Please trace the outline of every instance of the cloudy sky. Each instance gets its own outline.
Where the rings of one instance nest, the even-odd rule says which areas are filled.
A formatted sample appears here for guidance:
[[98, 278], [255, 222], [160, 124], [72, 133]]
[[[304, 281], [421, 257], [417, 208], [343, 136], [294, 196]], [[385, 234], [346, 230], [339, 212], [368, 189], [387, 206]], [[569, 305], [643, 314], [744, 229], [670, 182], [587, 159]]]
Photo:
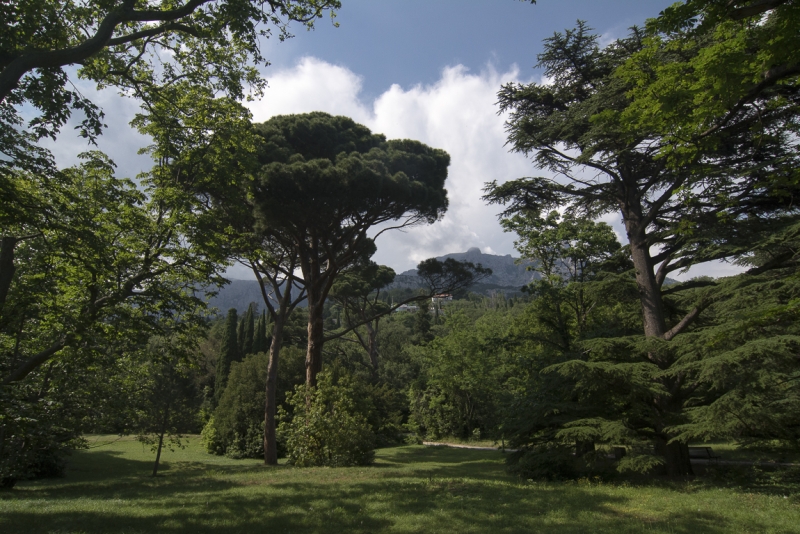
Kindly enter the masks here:
[[[516, 0], [344, 0], [337, 17], [338, 28], [324, 18], [311, 33], [298, 28], [296, 37], [284, 42], [268, 41], [262, 50], [272, 64], [261, 71], [270, 85], [263, 98], [249, 106], [257, 123], [279, 114], [321, 111], [345, 115], [390, 138], [410, 138], [447, 151], [452, 156], [447, 185], [451, 205], [444, 219], [434, 225], [381, 235], [375, 260], [400, 272], [414, 267], [421, 259], [478, 247], [485, 253], [513, 254], [513, 235], [503, 233], [497, 221], [497, 206], [486, 206], [480, 199], [484, 183], [540, 174], [523, 156], [509, 153], [505, 145], [504, 117], [497, 114], [496, 93], [502, 84], [513, 81], [540, 81], [541, 73], [533, 68], [544, 38], [575, 25], [577, 19], [586, 20], [605, 43], [625, 34], [630, 26], [639, 25], [671, 4], [673, 0], [539, 0], [536, 5]], [[104, 91], [96, 96], [110, 120], [100, 146], [118, 163], [120, 174], [131, 176], [150, 165], [146, 157], [135, 155], [136, 149], [148, 142], [125, 125], [136, 110], [136, 103]], [[61, 163], [72, 163], [81, 141], [62, 137], [53, 148]], [[699, 274], [723, 275], [734, 272], [730, 266], [718, 265], [693, 270], [679, 279]], [[624, 243], [619, 216], [606, 218]], [[246, 271], [234, 269], [228, 272], [233, 277], [248, 278]]]

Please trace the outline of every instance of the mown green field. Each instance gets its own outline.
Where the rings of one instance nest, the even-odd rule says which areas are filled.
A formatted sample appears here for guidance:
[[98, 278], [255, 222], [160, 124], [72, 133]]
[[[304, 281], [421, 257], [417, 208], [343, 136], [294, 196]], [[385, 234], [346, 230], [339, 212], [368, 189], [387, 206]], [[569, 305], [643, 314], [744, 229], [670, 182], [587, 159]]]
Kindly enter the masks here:
[[116, 437], [92, 438], [94, 448], [74, 453], [66, 478], [19, 483], [12, 491], [0, 492], [0, 532], [85, 533], [104, 532], [137, 533], [165, 532], [274, 533], [323, 532], [635, 532], [684, 533], [709, 532], [800, 532], [800, 496], [791, 485], [745, 485], [700, 479], [688, 482], [610, 483], [583, 482], [551, 483], [521, 481], [505, 473], [501, 452], [409, 446], [379, 450], [374, 467], [297, 469], [286, 466], [266, 468], [254, 460], [232, 460], [204, 454], [195, 437], [186, 449], [163, 454], [162, 476], [151, 478], [153, 454], [129, 437], [107, 444]]

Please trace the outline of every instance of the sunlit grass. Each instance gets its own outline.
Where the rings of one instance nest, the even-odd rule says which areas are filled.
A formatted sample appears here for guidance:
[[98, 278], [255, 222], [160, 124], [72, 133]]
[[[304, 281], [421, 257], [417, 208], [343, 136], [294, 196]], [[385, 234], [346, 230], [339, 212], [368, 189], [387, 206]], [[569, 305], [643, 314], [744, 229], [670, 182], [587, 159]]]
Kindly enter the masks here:
[[581, 482], [551, 483], [520, 481], [506, 473], [501, 452], [412, 446], [378, 450], [374, 467], [297, 469], [284, 465], [266, 469], [258, 460], [234, 460], [205, 454], [194, 437], [186, 449], [163, 454], [162, 476], [151, 478], [153, 454], [129, 437], [118, 441], [113, 437], [91, 438], [94, 448], [74, 454], [66, 478], [19, 483], [13, 491], [0, 493], [0, 532], [88, 533], [93, 532], [270, 532], [582, 532], [800, 532], [800, 498], [787, 488], [775, 487], [757, 489], [698, 481], [641, 484]]

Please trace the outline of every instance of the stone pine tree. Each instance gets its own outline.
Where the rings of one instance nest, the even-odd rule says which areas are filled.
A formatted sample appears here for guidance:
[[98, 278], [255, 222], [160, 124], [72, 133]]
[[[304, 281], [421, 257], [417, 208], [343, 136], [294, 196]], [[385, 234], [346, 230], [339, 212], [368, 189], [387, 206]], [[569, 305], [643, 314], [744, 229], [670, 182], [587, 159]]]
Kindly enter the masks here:
[[[576, 28], [547, 39], [538, 63], [552, 84], [507, 84], [499, 93], [500, 110], [509, 113], [508, 140], [514, 150], [532, 156], [537, 167], [561, 176], [557, 179], [538, 177], [488, 184], [486, 200], [506, 205], [505, 216], [527, 211], [541, 215], [562, 206], [571, 214], [592, 218], [615, 212], [622, 216], [640, 303], [645, 341], [636, 349], [642, 356], [641, 369], [646, 369], [652, 385], [647, 417], [638, 417], [634, 431], [651, 436], [656, 453], [653, 460], [664, 465], [668, 474], [678, 476], [691, 473], [687, 442], [674, 430], [694, 390], [690, 373], [674, 372], [679, 359], [671, 342], [690, 328], [714, 301], [714, 292], [698, 292], [688, 308], [672, 308], [662, 285], [670, 273], [712, 260], [739, 257], [754, 249], [754, 239], [762, 239], [790, 223], [795, 207], [790, 200], [796, 195], [797, 141], [784, 117], [768, 113], [741, 128], [720, 131], [716, 140], [677, 160], [663, 156], [662, 149], [668, 138], [646, 121], [636, 124], [623, 114], [630, 112], [632, 86], [617, 74], [617, 69], [644, 47], [645, 35], [640, 29], [602, 49], [586, 24], [580, 22]], [[573, 373], [591, 373], [589, 363], [574, 363]], [[675, 299], [688, 286], [668, 290]], [[782, 184], [788, 194], [775, 195], [776, 184]], [[646, 112], [659, 113], [655, 107]]]
[[252, 196], [256, 210], [257, 230], [296, 252], [307, 296], [308, 327], [307, 366], [307, 383], [313, 386], [321, 369], [324, 338], [323, 307], [336, 277], [344, 270], [370, 256], [376, 249], [369, 231], [384, 222], [395, 228], [434, 222], [442, 216], [447, 206], [445, 183], [449, 161], [448, 153], [411, 140], [388, 140], [347, 118], [316, 112], [303, 115], [277, 116], [255, 127], [263, 142], [259, 156], [262, 166], [254, 180]]
[[227, 380], [232, 362], [240, 360], [240, 355], [237, 338], [237, 329], [238, 323], [236, 308], [232, 308], [228, 311], [216, 368], [215, 395], [215, 400], [218, 403], [227, 384]]

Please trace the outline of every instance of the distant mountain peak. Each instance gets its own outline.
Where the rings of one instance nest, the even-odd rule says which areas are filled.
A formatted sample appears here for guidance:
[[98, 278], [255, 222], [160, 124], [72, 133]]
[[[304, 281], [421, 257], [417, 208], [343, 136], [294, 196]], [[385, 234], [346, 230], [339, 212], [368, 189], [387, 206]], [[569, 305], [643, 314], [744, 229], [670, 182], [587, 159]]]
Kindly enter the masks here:
[[[540, 278], [538, 273], [528, 269], [534, 263], [513, 257], [509, 254], [503, 256], [483, 253], [479, 247], [471, 247], [465, 252], [447, 254], [436, 258], [441, 261], [451, 258], [460, 261], [466, 261], [483, 266], [492, 270], [492, 275], [477, 284], [474, 290], [489, 290], [499, 289], [514, 292], [518, 292], [533, 280]], [[398, 287], [419, 287], [421, 283], [418, 278], [416, 269], [412, 269], [398, 275], [393, 286]]]

